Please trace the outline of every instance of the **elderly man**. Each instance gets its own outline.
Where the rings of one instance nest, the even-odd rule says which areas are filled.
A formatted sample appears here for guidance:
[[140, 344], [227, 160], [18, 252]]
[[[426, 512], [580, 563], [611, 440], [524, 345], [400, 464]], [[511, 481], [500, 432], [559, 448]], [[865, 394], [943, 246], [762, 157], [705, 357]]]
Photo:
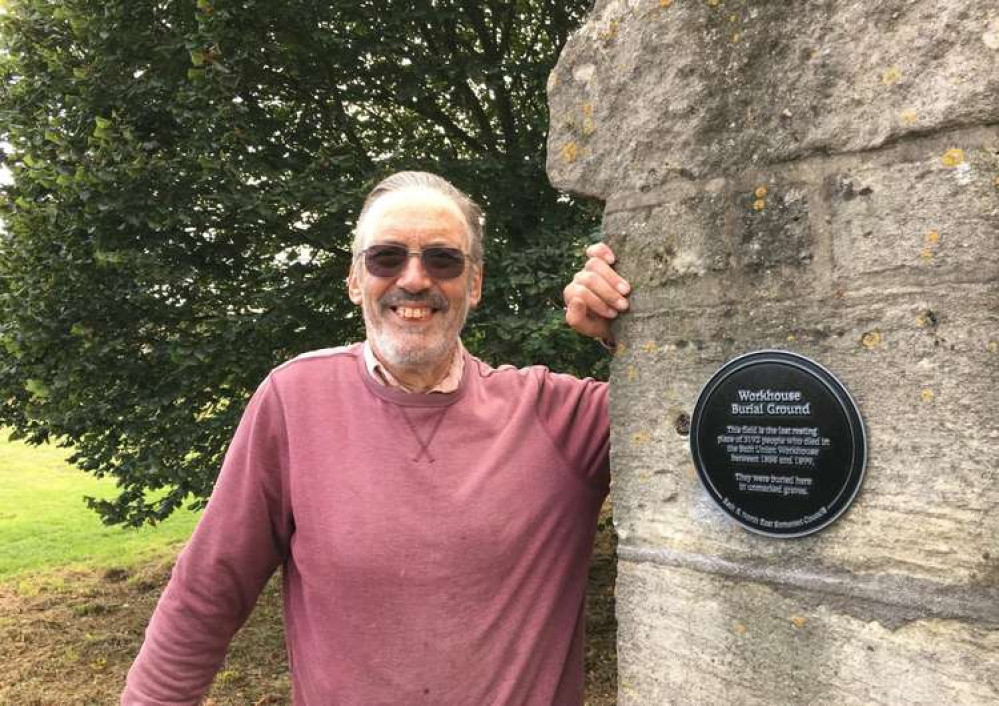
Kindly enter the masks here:
[[[482, 216], [476, 204], [446, 181], [426, 173], [403, 172], [387, 178], [370, 193], [358, 220], [348, 289], [351, 300], [363, 308], [367, 342], [303, 355], [275, 369], [254, 393], [229, 449], [212, 498], [157, 607], [122, 697], [122, 704], [196, 703], [207, 689], [230, 643], [275, 567], [282, 566], [287, 643], [296, 704], [582, 704], [584, 591], [597, 515], [609, 486], [607, 386], [535, 368], [491, 367], [467, 353], [458, 338], [469, 309], [479, 303], [482, 283]], [[606, 263], [613, 257], [602, 245], [565, 293], [570, 321], [588, 335], [607, 335], [607, 320], [627, 287]]]

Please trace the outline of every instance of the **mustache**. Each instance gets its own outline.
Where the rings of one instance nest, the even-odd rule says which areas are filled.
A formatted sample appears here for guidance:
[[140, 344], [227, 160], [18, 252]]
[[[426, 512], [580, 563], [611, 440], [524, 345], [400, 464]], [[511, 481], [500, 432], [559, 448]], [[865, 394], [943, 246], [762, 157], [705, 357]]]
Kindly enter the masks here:
[[449, 306], [449, 302], [443, 295], [438, 292], [430, 291], [424, 291], [416, 293], [411, 293], [401, 289], [395, 289], [388, 292], [379, 298], [379, 304], [385, 307], [399, 306], [406, 304], [423, 303], [428, 304], [431, 308], [442, 311], [448, 310]]

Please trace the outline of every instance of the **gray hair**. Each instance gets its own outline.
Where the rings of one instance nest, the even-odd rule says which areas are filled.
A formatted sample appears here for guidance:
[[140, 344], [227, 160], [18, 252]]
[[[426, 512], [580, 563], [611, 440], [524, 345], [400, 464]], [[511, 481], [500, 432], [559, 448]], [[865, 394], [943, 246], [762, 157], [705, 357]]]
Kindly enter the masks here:
[[360, 255], [364, 244], [369, 213], [375, 202], [385, 195], [406, 190], [428, 190], [436, 192], [451, 199], [462, 214], [468, 226], [469, 255], [474, 265], [481, 266], [483, 259], [483, 242], [484, 216], [481, 207], [467, 195], [445, 179], [429, 172], [413, 171], [402, 171], [391, 175], [382, 180], [370, 191], [365, 200], [356, 224], [352, 247], [353, 255], [355, 259]]

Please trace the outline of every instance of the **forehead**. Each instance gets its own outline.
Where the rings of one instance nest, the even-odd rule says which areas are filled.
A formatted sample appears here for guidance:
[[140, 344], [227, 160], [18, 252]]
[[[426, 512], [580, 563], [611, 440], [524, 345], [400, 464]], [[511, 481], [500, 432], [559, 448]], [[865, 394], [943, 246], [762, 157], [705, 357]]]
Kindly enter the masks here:
[[365, 244], [394, 241], [410, 244], [438, 242], [467, 247], [468, 228], [464, 217], [457, 205], [452, 199], [436, 191], [421, 189], [409, 189], [384, 195], [372, 204], [367, 217], [368, 224]]

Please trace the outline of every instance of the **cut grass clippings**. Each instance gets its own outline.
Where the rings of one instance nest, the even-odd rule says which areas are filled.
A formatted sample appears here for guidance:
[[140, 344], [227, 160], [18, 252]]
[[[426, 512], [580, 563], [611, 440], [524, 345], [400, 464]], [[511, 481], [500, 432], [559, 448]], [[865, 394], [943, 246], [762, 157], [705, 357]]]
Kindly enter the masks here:
[[[13, 584], [0, 584], [0, 703], [24, 706], [63, 706], [117, 703], [129, 666], [138, 652], [148, 622], [158, 598], [169, 577], [172, 560], [162, 559], [129, 570], [114, 568], [105, 571], [64, 569], [46, 574], [50, 580], [40, 580], [33, 595], [24, 595]], [[235, 639], [205, 703], [218, 705], [290, 704], [290, 683], [284, 649], [279, 578], [274, 578], [261, 596], [253, 613]]]

